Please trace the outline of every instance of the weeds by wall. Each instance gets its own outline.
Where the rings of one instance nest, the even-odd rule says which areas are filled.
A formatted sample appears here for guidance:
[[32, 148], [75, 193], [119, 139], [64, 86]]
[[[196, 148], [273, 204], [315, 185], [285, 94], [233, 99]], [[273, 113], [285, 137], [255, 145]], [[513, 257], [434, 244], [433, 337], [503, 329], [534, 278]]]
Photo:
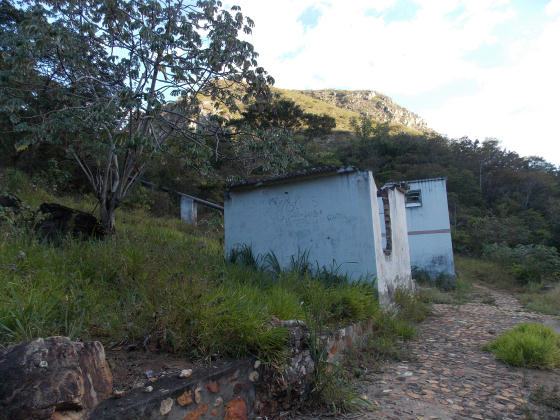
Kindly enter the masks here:
[[[106, 344], [131, 342], [140, 343], [148, 348], [187, 353], [196, 358], [256, 355], [267, 362], [282, 358], [287, 337], [286, 331], [272, 323], [274, 319], [319, 319], [326, 325], [334, 326], [368, 318], [378, 309], [372, 285], [329, 281], [297, 267], [287, 272], [266, 272], [247, 265], [234, 264], [225, 260], [219, 233], [205, 228], [195, 228], [173, 219], [151, 217], [141, 209], [120, 212], [117, 234], [102, 241], [88, 241], [65, 238], [57, 246], [40, 242], [30, 230], [0, 224], [0, 344], [4, 345], [41, 336], [66, 335], [75, 338], [99, 338]], [[88, 210], [88, 200], [76, 202], [71, 198], [58, 199], [35, 186], [15, 172], [3, 185], [4, 189], [10, 188], [25, 201], [29, 199], [34, 207], [41, 201], [61, 201], [73, 207]]]

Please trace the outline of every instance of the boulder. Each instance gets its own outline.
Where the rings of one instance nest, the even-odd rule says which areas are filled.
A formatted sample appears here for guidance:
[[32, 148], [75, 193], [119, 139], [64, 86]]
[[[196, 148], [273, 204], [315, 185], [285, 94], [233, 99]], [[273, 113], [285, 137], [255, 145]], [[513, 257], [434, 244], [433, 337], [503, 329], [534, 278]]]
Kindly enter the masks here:
[[65, 337], [50, 337], [16, 345], [9, 348], [0, 353], [0, 419], [20, 420], [27, 419], [70, 419], [74, 420], [87, 418], [90, 411], [101, 401], [109, 397], [112, 391], [112, 375], [106, 359], [103, 346], [98, 342], [74, 342]]
[[43, 203], [39, 208], [39, 212], [43, 215], [43, 219], [37, 226], [37, 232], [43, 239], [50, 240], [55, 240], [63, 236], [70, 234], [75, 237], [86, 238], [101, 238], [105, 235], [105, 231], [95, 216], [88, 213], [77, 210], [55, 203]]
[[11, 194], [4, 194], [0, 195], [0, 207], [3, 207], [9, 209], [15, 213], [19, 212], [22, 208], [22, 204], [21, 200], [17, 197]]

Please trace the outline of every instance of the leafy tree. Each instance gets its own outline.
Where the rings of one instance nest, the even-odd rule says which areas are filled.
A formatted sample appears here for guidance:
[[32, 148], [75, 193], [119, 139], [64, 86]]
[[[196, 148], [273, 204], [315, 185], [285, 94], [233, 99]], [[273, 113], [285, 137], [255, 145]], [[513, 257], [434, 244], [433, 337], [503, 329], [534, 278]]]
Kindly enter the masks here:
[[238, 120], [234, 121], [234, 125], [247, 125], [259, 129], [265, 129], [273, 127], [291, 130], [296, 130], [302, 127], [305, 113], [301, 107], [294, 102], [288, 99], [282, 99], [276, 94], [270, 101], [264, 102], [258, 102], [250, 104], [242, 113], [242, 118]]
[[282, 128], [270, 127], [272, 128], [248, 129], [243, 129], [240, 134], [233, 142], [233, 155], [235, 162], [239, 164], [237, 171], [245, 177], [258, 174], [277, 175], [284, 173], [295, 167], [302, 166], [306, 164], [303, 147], [294, 140], [292, 132]]
[[[115, 210], [144, 170], [148, 161], [159, 152], [169, 139], [180, 137], [206, 147], [205, 131], [196, 130], [201, 97], [210, 98], [214, 104], [236, 110], [238, 102], [256, 97], [258, 102], [268, 95], [268, 85], [274, 81], [257, 63], [257, 54], [251, 44], [240, 39], [240, 33], [250, 33], [254, 22], [243, 15], [237, 5], [226, 11], [219, 1], [144, 0], [128, 1], [35, 0], [13, 4], [3, 0], [0, 6], [1, 25], [0, 111], [7, 116], [14, 131], [21, 134], [17, 146], [21, 149], [38, 142], [61, 143], [83, 171], [99, 200], [101, 221], [109, 232], [115, 228]], [[241, 85], [244, 89], [231, 89]]]
[[418, 134], [392, 131], [388, 125], [374, 123], [365, 116], [353, 121], [355, 140], [337, 145], [335, 153], [343, 163], [373, 170], [377, 182], [446, 176], [447, 181], [450, 216], [453, 227], [454, 245], [461, 252], [480, 254], [484, 245], [496, 242], [514, 246], [520, 244], [560, 245], [560, 223], [557, 215], [560, 208], [560, 180], [558, 168], [539, 157], [521, 157], [516, 153], [503, 149], [497, 139], [488, 139], [481, 141], [464, 138], [452, 140], [436, 134]]
[[319, 115], [310, 113], [306, 113], [304, 116], [307, 126], [305, 130], [305, 134], [307, 138], [312, 139], [310, 138], [321, 137], [330, 134], [335, 127], [336, 129], [336, 120], [332, 117], [326, 114]]
[[319, 115], [311, 113], [306, 113], [300, 106], [290, 99], [282, 99], [279, 94], [275, 94], [267, 102], [255, 102], [248, 106], [242, 113], [242, 118], [232, 121], [232, 126], [248, 126], [259, 129], [278, 128], [286, 130], [297, 131], [303, 129], [304, 133], [307, 138], [319, 137], [329, 134], [336, 126], [336, 120], [332, 117], [326, 114]]

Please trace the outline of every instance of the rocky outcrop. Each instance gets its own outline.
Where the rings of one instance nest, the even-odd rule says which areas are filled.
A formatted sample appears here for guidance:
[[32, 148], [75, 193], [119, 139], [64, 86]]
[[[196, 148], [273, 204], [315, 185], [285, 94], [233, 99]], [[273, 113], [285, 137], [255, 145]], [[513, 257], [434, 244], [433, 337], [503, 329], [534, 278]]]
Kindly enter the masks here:
[[366, 90], [358, 90], [354, 91], [346, 90], [332, 90], [304, 90], [299, 92], [317, 99], [330, 103], [339, 107], [348, 109], [370, 117], [375, 121], [383, 123], [398, 124], [424, 132], [428, 132], [432, 131], [424, 120], [418, 115], [395, 103], [392, 99], [387, 96], [374, 91]]
[[102, 238], [105, 234], [103, 227], [93, 215], [55, 203], [44, 203], [39, 207], [39, 211], [43, 217], [36, 229], [40, 237], [47, 240], [55, 240], [61, 237], [69, 234], [75, 237], [86, 238]]
[[75, 420], [87, 418], [90, 411], [101, 401], [109, 397], [112, 391], [112, 375], [106, 359], [103, 346], [98, 342], [74, 342], [65, 337], [51, 337], [46, 339], [40, 338], [30, 342], [16, 345], [0, 353], [0, 419], [20, 420], [29, 419], [70, 419]]

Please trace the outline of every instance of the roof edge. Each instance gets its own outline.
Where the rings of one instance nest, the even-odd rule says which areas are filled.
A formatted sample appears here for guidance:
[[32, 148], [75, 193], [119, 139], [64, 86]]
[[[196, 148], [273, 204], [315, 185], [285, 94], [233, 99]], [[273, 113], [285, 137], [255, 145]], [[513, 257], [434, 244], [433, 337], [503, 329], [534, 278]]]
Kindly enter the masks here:
[[440, 177], [437, 177], [421, 179], [407, 180], [401, 181], [404, 182], [409, 183], [420, 182], [439, 181], [447, 181], [448, 178], [444, 176]]
[[296, 181], [294, 182], [330, 176], [347, 174], [361, 171], [357, 168], [352, 166], [343, 167], [329, 166], [323, 166], [297, 171], [275, 176], [263, 178], [243, 180], [226, 185], [226, 192], [233, 191], [254, 189], [266, 186], [281, 184]]

